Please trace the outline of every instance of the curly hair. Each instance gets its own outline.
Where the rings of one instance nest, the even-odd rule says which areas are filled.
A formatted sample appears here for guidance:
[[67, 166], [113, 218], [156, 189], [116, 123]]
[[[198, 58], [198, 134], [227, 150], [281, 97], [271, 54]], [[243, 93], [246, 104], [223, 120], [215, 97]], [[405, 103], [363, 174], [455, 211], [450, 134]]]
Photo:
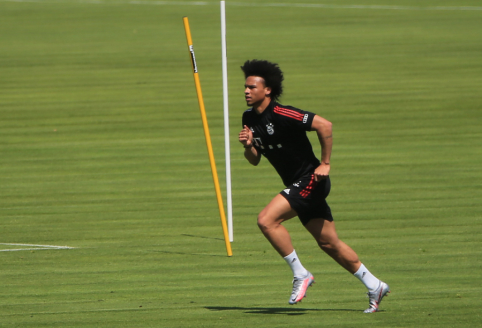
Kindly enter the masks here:
[[257, 76], [262, 77], [265, 81], [265, 86], [271, 88], [271, 93], [270, 95], [271, 99], [275, 101], [279, 99], [283, 91], [282, 81], [284, 80], [283, 74], [277, 63], [272, 63], [265, 60], [260, 60], [254, 59], [252, 60], [247, 60], [241, 68], [246, 78], [249, 76]]

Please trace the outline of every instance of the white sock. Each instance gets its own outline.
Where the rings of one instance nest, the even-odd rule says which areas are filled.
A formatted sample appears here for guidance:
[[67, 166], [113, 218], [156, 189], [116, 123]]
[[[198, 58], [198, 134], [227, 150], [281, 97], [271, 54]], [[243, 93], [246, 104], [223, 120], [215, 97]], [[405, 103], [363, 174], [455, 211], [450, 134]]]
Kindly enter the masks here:
[[358, 270], [354, 275], [366, 286], [368, 290], [372, 292], [376, 290], [379, 286], [380, 282], [380, 280], [371, 274], [366, 267], [362, 264]]
[[308, 271], [304, 268], [299, 259], [297, 255], [295, 250], [293, 250], [293, 252], [284, 258], [292, 270], [293, 272], [294, 277], [300, 278], [304, 278], [307, 275]]

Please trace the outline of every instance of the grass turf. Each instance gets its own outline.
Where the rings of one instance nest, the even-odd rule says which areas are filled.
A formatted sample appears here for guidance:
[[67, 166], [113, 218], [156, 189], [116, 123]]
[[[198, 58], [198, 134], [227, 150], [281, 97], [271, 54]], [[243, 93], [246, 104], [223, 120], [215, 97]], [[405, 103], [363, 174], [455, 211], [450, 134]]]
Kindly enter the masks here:
[[[383, 0], [372, 2], [325, 1], [334, 7], [242, 6], [227, 2], [235, 239], [232, 258], [226, 257], [181, 18], [189, 16], [221, 184], [224, 178], [219, 15], [218, 1], [206, 1], [204, 5], [185, 5], [181, 2], [150, 3], [49, 1], [43, 2], [0, 2], [0, 156], [0, 193], [1, 243], [68, 245], [76, 249], [7, 251], [21, 246], [0, 245], [1, 271], [0, 326], [13, 327], [302, 327], [370, 325], [374, 327], [478, 327], [480, 321], [481, 189], [481, 38], [480, 19], [482, 14], [477, 1], [464, 1], [465, 11], [454, 1], [404, 1], [399, 9], [366, 5], [389, 6], [393, 3]], [[267, 161], [253, 169], [242, 157], [236, 138], [243, 109], [241, 64], [249, 58], [266, 58], [280, 63], [286, 78], [284, 102], [322, 115], [334, 123], [335, 146], [332, 158], [332, 192], [329, 198], [341, 238], [354, 248], [372, 272], [389, 283], [393, 291], [376, 315], [363, 315], [367, 303], [362, 285], [318, 250], [296, 219], [286, 223], [302, 260], [319, 281], [302, 304], [287, 306], [291, 276], [288, 268], [257, 230], [255, 215], [283, 186]]]

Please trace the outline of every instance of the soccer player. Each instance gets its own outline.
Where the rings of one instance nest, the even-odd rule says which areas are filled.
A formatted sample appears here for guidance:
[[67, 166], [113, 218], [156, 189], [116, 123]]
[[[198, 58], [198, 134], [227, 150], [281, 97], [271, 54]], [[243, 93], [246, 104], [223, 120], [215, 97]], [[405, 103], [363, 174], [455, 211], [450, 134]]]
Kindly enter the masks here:
[[[282, 93], [283, 74], [278, 65], [267, 60], [247, 60], [241, 68], [245, 76], [245, 99], [249, 109], [244, 112], [242, 120], [243, 127], [239, 135], [239, 140], [244, 147], [244, 155], [250, 164], [257, 166], [262, 154], [273, 165], [286, 187], [259, 213], [257, 221], [259, 228], [274, 248], [285, 260], [292, 270], [294, 276], [292, 293], [289, 299], [289, 304], [295, 304], [304, 298], [308, 287], [314, 283], [314, 277], [302, 264], [293, 246], [289, 233], [282, 223], [298, 215], [303, 225], [313, 236], [322, 250], [348, 271], [356, 276], [368, 288], [369, 306], [364, 312], [373, 313], [378, 311], [381, 300], [390, 290], [388, 285], [377, 278], [361, 263], [356, 253], [346, 244], [338, 238], [330, 208], [326, 201], [331, 186], [329, 177], [332, 146], [332, 123], [316, 114], [293, 107], [281, 105], [277, 101]], [[315, 130], [321, 145], [321, 161], [315, 156], [306, 132]]]

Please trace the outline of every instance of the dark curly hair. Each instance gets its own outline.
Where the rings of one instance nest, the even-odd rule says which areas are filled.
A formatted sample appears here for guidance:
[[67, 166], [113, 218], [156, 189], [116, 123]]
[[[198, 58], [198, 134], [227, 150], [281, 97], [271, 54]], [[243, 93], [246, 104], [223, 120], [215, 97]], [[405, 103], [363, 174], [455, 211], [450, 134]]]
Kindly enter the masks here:
[[270, 61], [253, 59], [254, 60], [247, 60], [241, 68], [246, 78], [249, 76], [257, 76], [262, 77], [265, 81], [265, 86], [271, 88], [270, 99], [277, 101], [282, 94], [283, 90], [282, 82], [284, 79], [282, 71], [280, 69], [278, 64], [269, 62]]

